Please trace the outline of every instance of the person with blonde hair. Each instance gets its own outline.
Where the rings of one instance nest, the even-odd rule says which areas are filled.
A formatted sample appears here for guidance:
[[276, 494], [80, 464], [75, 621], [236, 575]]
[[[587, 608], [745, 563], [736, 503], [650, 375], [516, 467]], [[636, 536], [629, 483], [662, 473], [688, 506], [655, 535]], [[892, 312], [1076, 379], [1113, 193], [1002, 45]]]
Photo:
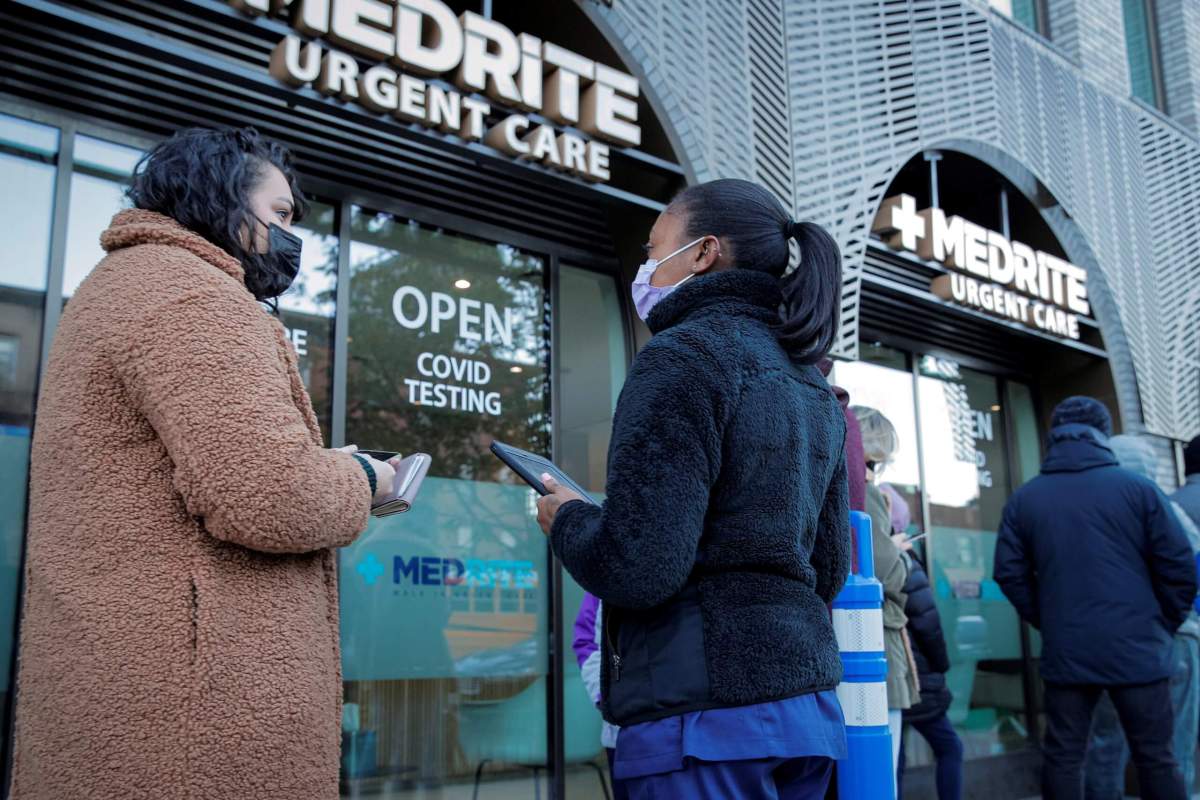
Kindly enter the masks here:
[[908, 599], [903, 590], [909, 574], [908, 563], [892, 536], [889, 500], [876, 484], [881, 473], [894, 459], [899, 449], [899, 437], [892, 422], [877, 409], [865, 406], [851, 406], [850, 410], [857, 418], [862, 434], [864, 457], [866, 464], [866, 508], [872, 522], [872, 538], [875, 572], [884, 589], [883, 623], [887, 671], [888, 719], [892, 738], [893, 776], [898, 771], [904, 709], [910, 708], [919, 698], [919, 688], [905, 629], [908, 620], [904, 610]]

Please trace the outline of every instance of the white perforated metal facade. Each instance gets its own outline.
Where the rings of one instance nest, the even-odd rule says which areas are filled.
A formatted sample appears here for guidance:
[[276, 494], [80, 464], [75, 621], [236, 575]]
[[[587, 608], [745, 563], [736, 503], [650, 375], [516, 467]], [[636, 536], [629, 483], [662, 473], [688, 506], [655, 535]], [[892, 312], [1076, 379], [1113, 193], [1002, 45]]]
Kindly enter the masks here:
[[[1200, 433], [1200, 349], [1195, 332], [1200, 286], [1200, 142], [1180, 125], [1129, 99], [1123, 56], [1119, 0], [1049, 0], [1050, 17], [1064, 40], [1051, 45], [973, 0], [624, 0], [592, 13], [641, 65], [643, 83], [676, 135], [675, 144], [695, 181], [730, 175], [757, 179], [786, 196], [781, 167], [791, 176], [796, 216], [825, 223], [841, 244], [846, 259], [841, 354], [855, 355], [861, 273], [871, 222], [890, 180], [902, 165], [926, 148], [960, 149], [990, 162], [1036, 201], [1073, 261], [1089, 269], [1096, 318], [1100, 322], [1126, 426], [1180, 439]], [[778, 96], [786, 89], [790, 131], [789, 153], [779, 153]], [[772, 65], [780, 63], [780, 44], [769, 23], [783, 15], [786, 72], [771, 76]]]

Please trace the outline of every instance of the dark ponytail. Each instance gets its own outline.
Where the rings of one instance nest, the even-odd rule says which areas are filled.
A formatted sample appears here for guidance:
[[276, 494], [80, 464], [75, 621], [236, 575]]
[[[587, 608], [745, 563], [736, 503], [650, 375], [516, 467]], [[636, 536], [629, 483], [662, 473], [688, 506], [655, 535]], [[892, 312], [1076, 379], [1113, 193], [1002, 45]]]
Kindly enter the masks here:
[[840, 320], [840, 299], [842, 280], [842, 258], [837, 244], [826, 230], [813, 222], [790, 223], [788, 232], [800, 246], [800, 264], [781, 279], [785, 313], [779, 329], [779, 338], [796, 362], [809, 364], [817, 363], [825, 357], [833, 346]]
[[[762, 186], [745, 180], [721, 179], [689, 187], [678, 195], [667, 210], [684, 215], [687, 239], [711, 235], [723, 239], [737, 268], [765, 272], [779, 278], [783, 297], [782, 319], [777, 329], [779, 340], [795, 362], [813, 365], [826, 356], [833, 344], [839, 324], [841, 283], [841, 256], [836, 243], [824, 229], [813, 223], [794, 223], [777, 198]], [[785, 276], [790, 257], [789, 242], [793, 237], [800, 246], [800, 261], [797, 267]]]

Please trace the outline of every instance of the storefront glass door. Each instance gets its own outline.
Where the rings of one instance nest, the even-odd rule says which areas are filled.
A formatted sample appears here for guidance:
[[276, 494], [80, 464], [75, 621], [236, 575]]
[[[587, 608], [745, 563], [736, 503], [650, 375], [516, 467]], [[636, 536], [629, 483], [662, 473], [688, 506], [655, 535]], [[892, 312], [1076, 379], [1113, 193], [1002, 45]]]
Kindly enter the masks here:
[[[1038, 473], [1040, 439], [1032, 393], [1026, 385], [972, 370], [946, 359], [911, 355], [877, 345], [862, 344], [859, 361], [836, 363], [832, 381], [849, 391], [851, 404], [876, 408], [894, 424], [899, 442], [895, 460], [883, 468], [879, 482], [889, 484], [906, 504], [909, 533], [929, 531], [928, 537], [914, 546], [914, 553], [925, 565], [935, 596], [952, 664], [947, 680], [955, 699], [948, 714], [965, 742], [967, 758], [978, 758], [1028, 746], [1032, 666], [1027, 656], [1036, 656], [1040, 642], [1028, 635], [992, 577], [993, 554], [1002, 510], [1012, 490]], [[931, 765], [933, 753], [920, 737], [910, 732], [905, 739], [908, 766]]]
[[1003, 509], [1010, 493], [1006, 422], [998, 379], [948, 361], [926, 356], [919, 360], [918, 392], [929, 521], [928, 566], [952, 664], [946, 680], [954, 699], [948, 714], [964, 739], [968, 758], [995, 754], [1029, 745], [1025, 714], [1024, 669], [1019, 618], [992, 577], [994, 549]]
[[430, 453], [434, 465], [410, 513], [376, 521], [355, 544], [341, 551], [342, 632], [345, 691], [343, 788], [348, 797], [383, 791], [394, 797], [443, 797], [447, 786], [468, 785], [481, 767], [484, 781], [530, 781], [523, 769], [547, 765], [546, 708], [549, 640], [546, 542], [534, 516], [533, 495], [487, 451], [492, 438], [549, 456], [550, 440], [547, 321], [544, 260], [512, 248], [437, 231], [385, 214], [356, 208], [352, 220], [346, 440], [365, 448]]

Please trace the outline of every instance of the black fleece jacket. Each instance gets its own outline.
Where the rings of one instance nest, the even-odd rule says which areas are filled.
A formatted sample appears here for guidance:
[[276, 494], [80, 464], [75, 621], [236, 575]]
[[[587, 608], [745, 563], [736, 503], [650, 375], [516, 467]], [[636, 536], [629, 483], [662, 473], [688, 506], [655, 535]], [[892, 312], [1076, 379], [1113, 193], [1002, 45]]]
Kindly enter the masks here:
[[606, 502], [600, 507], [574, 501], [561, 507], [551, 532], [552, 547], [577, 582], [604, 602], [606, 611], [602, 688], [606, 718], [625, 725], [705, 708], [753, 704], [834, 687], [841, 678], [841, 664], [827, 606], [843, 585], [849, 570], [848, 494], [844, 452], [845, 420], [831, 389], [815, 367], [793, 364], [773, 332], [781, 300], [778, 279], [764, 273], [737, 269], [693, 279], [659, 303], [647, 320], [655, 335], [635, 360], [618, 402], [609, 454]]

